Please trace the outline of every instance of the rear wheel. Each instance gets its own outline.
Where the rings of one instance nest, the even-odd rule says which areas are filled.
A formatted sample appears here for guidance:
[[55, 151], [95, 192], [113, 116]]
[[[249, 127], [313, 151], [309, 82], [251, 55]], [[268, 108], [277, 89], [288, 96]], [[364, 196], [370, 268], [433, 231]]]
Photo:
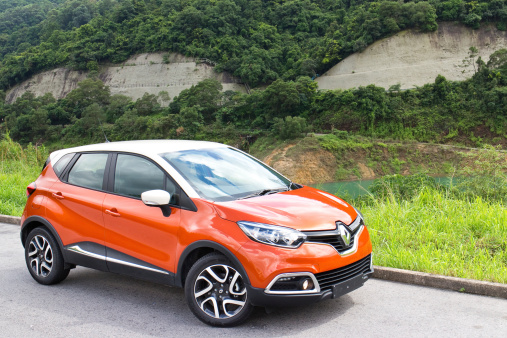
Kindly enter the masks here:
[[27, 267], [31, 275], [38, 283], [48, 285], [55, 284], [62, 281], [68, 276], [70, 269], [64, 269], [64, 264], [63, 257], [56, 241], [49, 231], [44, 228], [35, 228], [28, 234], [25, 244], [25, 258]]
[[200, 259], [193, 265], [188, 274], [185, 284], [185, 293], [187, 302], [192, 312], [202, 321], [207, 324], [214, 326], [234, 326], [239, 324], [248, 318], [254, 308], [250, 303], [244, 278], [237, 268], [224, 256], [218, 253], [210, 253]]

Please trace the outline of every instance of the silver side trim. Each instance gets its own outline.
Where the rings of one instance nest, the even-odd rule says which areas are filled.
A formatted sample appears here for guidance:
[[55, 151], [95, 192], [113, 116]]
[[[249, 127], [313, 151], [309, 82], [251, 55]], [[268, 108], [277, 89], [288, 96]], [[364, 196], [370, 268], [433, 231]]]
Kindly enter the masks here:
[[[295, 273], [285, 273], [278, 275], [272, 280], [264, 291], [265, 293], [270, 294], [288, 295], [293, 294], [303, 294], [316, 293], [320, 292], [320, 286], [316, 278], [313, 273], [307, 272], [299, 272]], [[314, 289], [310, 290], [304, 290], [282, 291], [270, 291], [271, 287], [281, 278], [288, 277], [302, 277], [300, 276], [306, 277], [310, 277], [314, 284]]]
[[161, 270], [145, 266], [120, 260], [115, 258], [107, 257], [106, 260], [108, 262], [116, 263], [141, 269], [142, 269], [159, 273], [164, 274], [168, 274], [168, 272]]
[[73, 251], [80, 254], [94, 258], [102, 260], [106, 260], [106, 257], [101, 255], [97, 254], [84, 250], [78, 245], [74, 245], [70, 247], [68, 247], [68, 250]]
[[169, 273], [165, 271], [158, 269], [149, 267], [142, 265], [129, 262], [109, 257], [104, 256], [87, 251], [83, 249], [78, 245], [74, 245], [70, 247], [68, 247], [68, 250], [87, 256], [98, 259], [107, 261], [108, 262], [116, 263], [137, 268], [155, 272], [168, 275]]

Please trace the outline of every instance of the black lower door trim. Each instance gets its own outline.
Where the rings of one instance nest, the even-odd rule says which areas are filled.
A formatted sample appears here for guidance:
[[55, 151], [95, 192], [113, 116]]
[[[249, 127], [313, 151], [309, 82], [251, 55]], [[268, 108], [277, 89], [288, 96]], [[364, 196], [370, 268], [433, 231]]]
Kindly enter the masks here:
[[78, 265], [102, 271], [108, 271], [131, 276], [137, 278], [168, 285], [174, 285], [175, 274], [171, 272], [118, 251], [93, 242], [81, 242], [68, 245], [64, 247], [66, 263]]

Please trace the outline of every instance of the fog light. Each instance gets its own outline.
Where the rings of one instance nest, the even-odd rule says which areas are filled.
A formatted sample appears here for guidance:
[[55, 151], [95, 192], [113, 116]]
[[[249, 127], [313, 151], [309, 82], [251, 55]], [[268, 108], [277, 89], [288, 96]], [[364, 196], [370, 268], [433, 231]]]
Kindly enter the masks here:
[[309, 278], [304, 278], [300, 280], [299, 285], [299, 289], [302, 290], [310, 290], [314, 288], [314, 286], [313, 281]]

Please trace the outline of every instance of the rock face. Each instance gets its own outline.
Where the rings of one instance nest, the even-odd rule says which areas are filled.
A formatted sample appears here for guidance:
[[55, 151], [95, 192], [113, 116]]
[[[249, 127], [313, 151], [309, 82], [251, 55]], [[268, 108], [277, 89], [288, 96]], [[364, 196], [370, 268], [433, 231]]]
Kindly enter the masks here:
[[[158, 95], [161, 91], [167, 91], [171, 99], [178, 95], [182, 90], [187, 89], [205, 79], [214, 78], [221, 82], [224, 90], [245, 91], [245, 87], [235, 78], [225, 73], [216, 73], [209, 61], [196, 63], [196, 60], [174, 53], [169, 55], [169, 63], [163, 63], [164, 53], [137, 54], [121, 64], [100, 66], [99, 77], [110, 89], [112, 94], [122, 94], [130, 97], [134, 100], [141, 97], [146, 93]], [[64, 68], [57, 68], [37, 75], [16, 86], [7, 92], [6, 101], [11, 104], [28, 90], [38, 96], [51, 92], [55, 98], [59, 99], [64, 97], [71, 91], [77, 87], [77, 83], [87, 78], [87, 72], [74, 71]]]
[[64, 68], [57, 68], [50, 71], [43, 72], [36, 75], [20, 84], [15, 86], [7, 92], [6, 99], [6, 103], [13, 103], [17, 98], [22, 96], [26, 92], [31, 92], [37, 96], [41, 96], [47, 93], [52, 93], [55, 98], [63, 98], [71, 91], [77, 87], [77, 83], [87, 78], [86, 72], [74, 71]]
[[468, 56], [469, 48], [473, 46], [477, 48], [482, 59], [487, 62], [491, 54], [498, 49], [507, 48], [507, 32], [498, 31], [494, 26], [484, 27], [478, 30], [473, 30], [460, 24], [440, 22], [438, 31], [430, 33], [422, 33], [412, 30], [402, 31], [393, 36], [378, 41], [369, 46], [362, 52], [351, 55], [340, 62], [316, 80], [320, 89], [345, 89], [373, 84], [387, 89], [392, 85], [400, 84], [402, 89], [412, 88], [433, 82], [439, 73], [449, 80], [463, 80], [472, 76], [474, 71], [472, 65], [466, 68], [461, 67], [463, 59]]

